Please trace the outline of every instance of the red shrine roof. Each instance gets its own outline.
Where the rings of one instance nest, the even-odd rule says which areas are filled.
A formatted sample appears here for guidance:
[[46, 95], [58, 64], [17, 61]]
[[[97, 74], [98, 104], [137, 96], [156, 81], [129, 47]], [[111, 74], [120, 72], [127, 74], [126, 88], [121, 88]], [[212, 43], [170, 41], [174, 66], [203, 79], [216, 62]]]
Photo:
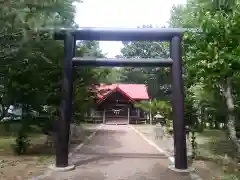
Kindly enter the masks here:
[[149, 100], [149, 97], [146, 85], [144, 84], [109, 84], [111, 85], [103, 84], [99, 84], [101, 85], [97, 87], [98, 94], [97, 92], [98, 99], [98, 103], [100, 101], [102, 101], [108, 97], [108, 96], [114, 92], [118, 91], [129, 98], [129, 99], [133, 101], [138, 100]]

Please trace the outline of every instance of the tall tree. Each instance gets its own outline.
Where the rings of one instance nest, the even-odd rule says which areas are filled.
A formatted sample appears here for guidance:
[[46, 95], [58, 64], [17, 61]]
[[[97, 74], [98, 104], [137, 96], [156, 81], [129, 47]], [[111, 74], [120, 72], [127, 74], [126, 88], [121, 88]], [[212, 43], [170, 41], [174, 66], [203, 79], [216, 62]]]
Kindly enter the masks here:
[[[231, 4], [231, 8], [225, 1], [219, 5], [213, 4], [212, 2], [205, 0], [201, 0], [195, 1], [189, 0], [184, 7], [172, 9], [172, 20], [177, 15], [181, 21], [177, 23], [175, 22], [169, 24], [173, 25], [177, 25], [181, 24], [181, 27], [192, 27], [198, 29], [199, 33], [187, 32], [184, 41], [185, 47], [184, 68], [185, 76], [185, 80], [190, 81], [192, 86], [196, 85], [199, 82], [203, 83], [206, 88], [210, 88], [218, 93], [218, 95], [225, 98], [226, 106], [228, 110], [227, 115], [227, 124], [229, 136], [235, 143], [240, 151], [240, 145], [236, 136], [235, 126], [236, 120], [235, 107], [236, 91], [239, 84], [237, 80], [239, 77], [239, 39], [237, 36], [237, 30], [239, 27], [239, 5], [236, 0], [236, 4]], [[195, 16], [184, 16], [189, 13]]]
[[[35, 121], [30, 115], [33, 110], [43, 114], [44, 110], [48, 117], [52, 115], [56, 116], [60, 105], [63, 61], [63, 42], [53, 40], [51, 31], [44, 34], [36, 29], [53, 27], [53, 29], [63, 27], [75, 27], [74, 20], [75, 12], [75, 8], [73, 4], [76, 0], [40, 1], [31, 1], [26, 0], [20, 1], [6, 0], [8, 1], [1, 1], [1, 9], [0, 30], [1, 34], [0, 43], [0, 66], [1, 82], [0, 101], [1, 105], [0, 110], [0, 119], [5, 116], [9, 105], [20, 106], [24, 109], [21, 122], [23, 127], [19, 133], [19, 137], [25, 137], [28, 132], [29, 125], [34, 123], [44, 128], [44, 133], [52, 128], [46, 127], [43, 123], [51, 124], [49, 120], [57, 118], [47, 118], [46, 121]], [[91, 100], [92, 96], [87, 96], [91, 93], [89, 89], [92, 84], [97, 83], [100, 77], [104, 76], [105, 72], [103, 69], [96, 69], [85, 68], [81, 69], [76, 69], [74, 73], [74, 80], [75, 94], [74, 103], [77, 111], [83, 113]], [[78, 55], [82, 56], [87, 55], [102, 57], [105, 55], [101, 52], [98, 42], [81, 42], [77, 51]], [[46, 107], [48, 107], [46, 112]]]
[[[123, 68], [122, 73], [122, 82], [135, 83], [139, 83], [148, 85], [148, 90], [151, 97], [152, 98], [165, 98], [170, 94], [170, 90], [171, 78], [169, 69], [157, 68], [159, 67], [153, 68], [148, 68], [144, 67], [142, 68]], [[122, 56], [126, 58], [167, 58], [169, 57], [169, 47], [168, 43], [162, 42], [152, 42], [144, 41], [142, 42], [136, 41], [132, 42], [125, 42], [123, 43], [124, 47], [121, 50]], [[141, 28], [152, 28], [152, 26], [141, 26], [143, 27], [138, 27]]]

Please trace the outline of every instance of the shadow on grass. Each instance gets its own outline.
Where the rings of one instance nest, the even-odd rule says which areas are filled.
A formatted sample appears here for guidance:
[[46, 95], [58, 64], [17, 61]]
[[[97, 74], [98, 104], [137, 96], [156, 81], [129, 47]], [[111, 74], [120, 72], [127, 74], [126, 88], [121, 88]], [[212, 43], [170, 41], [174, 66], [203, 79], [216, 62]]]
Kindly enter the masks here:
[[224, 156], [226, 155], [232, 158], [234, 158], [238, 156], [237, 149], [235, 145], [231, 142], [226, 140], [216, 140], [218, 141], [213, 141], [199, 145], [198, 145], [200, 150], [201, 149], [209, 150], [211, 154], [215, 155]]
[[213, 130], [207, 129], [203, 131], [204, 132], [198, 133], [198, 134], [203, 137], [210, 138], [218, 138], [216, 139], [222, 138], [226, 138], [226, 134], [225, 131], [221, 130]]
[[197, 135], [198, 149], [201, 151], [208, 151], [209, 154], [220, 156], [224, 156], [226, 155], [232, 158], [234, 158], [238, 156], [237, 149], [233, 142], [228, 139], [227, 136], [224, 131], [216, 130], [207, 130], [202, 133]]
[[19, 130], [21, 126], [21, 124], [19, 123], [11, 123], [13, 124], [7, 123], [0, 123], [0, 138], [2, 137], [6, 137], [16, 135]]
[[238, 160], [239, 154], [236, 147], [233, 142], [228, 139], [226, 134], [224, 131], [218, 130], [207, 130], [202, 133], [197, 134], [197, 141], [198, 145], [197, 146], [197, 150], [199, 153], [196, 159], [198, 160], [202, 160], [206, 162], [211, 161], [217, 164], [223, 173], [230, 173], [239, 174], [239, 171], [240, 167], [238, 163]]

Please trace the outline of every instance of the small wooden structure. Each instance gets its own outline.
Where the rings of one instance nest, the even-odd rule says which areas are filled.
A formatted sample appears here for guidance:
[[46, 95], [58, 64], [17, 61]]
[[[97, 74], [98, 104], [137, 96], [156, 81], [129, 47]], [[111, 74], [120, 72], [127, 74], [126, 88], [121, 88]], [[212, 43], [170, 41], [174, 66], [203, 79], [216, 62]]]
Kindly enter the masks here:
[[96, 123], [117, 124], [135, 124], [146, 123], [147, 115], [142, 109], [135, 107], [135, 103], [139, 103], [142, 101], [148, 101], [149, 99], [147, 88], [144, 84], [113, 84], [107, 85], [102, 83], [97, 89], [97, 96], [95, 106], [88, 120]]

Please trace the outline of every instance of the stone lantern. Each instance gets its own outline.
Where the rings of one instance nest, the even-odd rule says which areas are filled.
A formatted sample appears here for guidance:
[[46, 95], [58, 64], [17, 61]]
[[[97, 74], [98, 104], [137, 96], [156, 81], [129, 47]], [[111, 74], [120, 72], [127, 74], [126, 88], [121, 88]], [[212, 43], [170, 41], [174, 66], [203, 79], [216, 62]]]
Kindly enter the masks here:
[[164, 118], [158, 111], [157, 113], [154, 117], [154, 118], [156, 122], [157, 123], [161, 123], [161, 125], [166, 124], [164, 122]]

